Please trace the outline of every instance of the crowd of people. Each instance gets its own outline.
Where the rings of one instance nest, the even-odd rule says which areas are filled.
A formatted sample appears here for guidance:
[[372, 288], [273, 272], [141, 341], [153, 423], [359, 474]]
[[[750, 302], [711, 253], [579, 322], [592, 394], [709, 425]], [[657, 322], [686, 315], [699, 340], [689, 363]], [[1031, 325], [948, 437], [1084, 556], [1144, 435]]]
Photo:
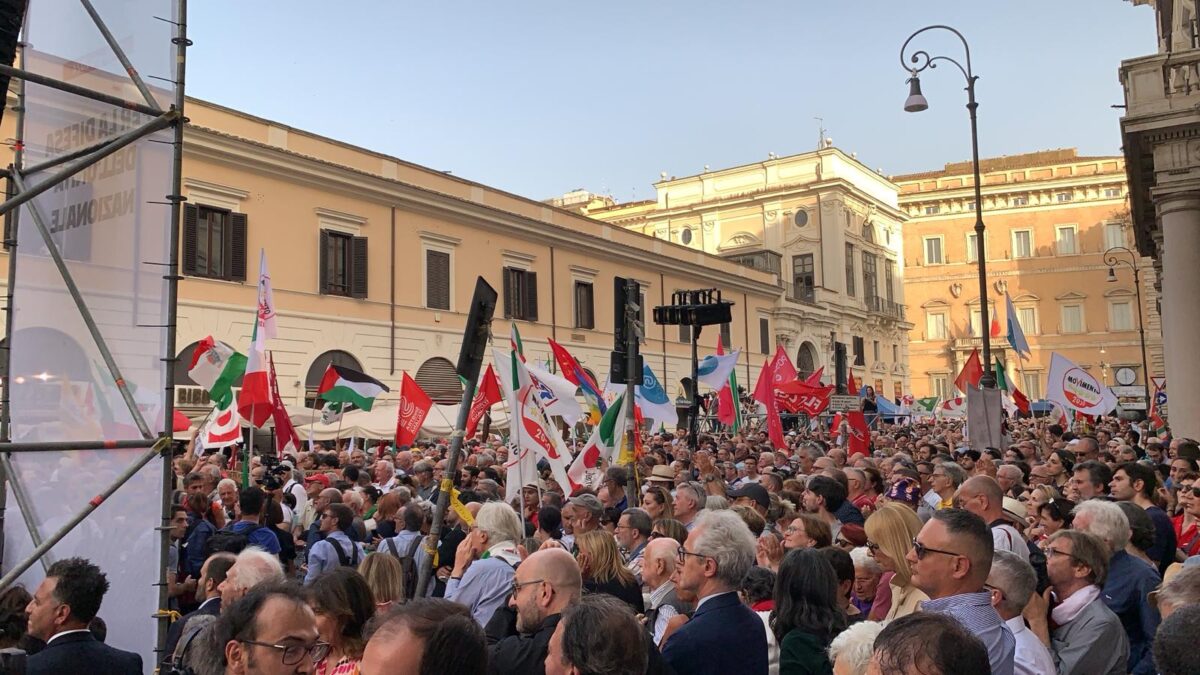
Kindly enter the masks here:
[[[566, 494], [547, 468], [523, 486], [508, 485], [508, 448], [499, 438], [469, 441], [455, 476], [446, 476], [448, 442], [430, 441], [411, 448], [330, 446], [283, 457], [252, 457], [245, 486], [235, 457], [221, 452], [177, 457], [178, 494], [172, 515], [169, 595], [179, 618], [172, 623], [161, 665], [200, 675], [227, 673], [405, 674], [432, 673], [922, 674], [1178, 674], [1200, 672], [1189, 649], [1200, 628], [1200, 445], [1189, 439], [1162, 441], [1128, 422], [1106, 418], [1068, 430], [1044, 420], [1011, 419], [1005, 448], [969, 448], [960, 422], [944, 420], [889, 426], [872, 431], [870, 453], [848, 454], [842, 429], [798, 428], [777, 448], [758, 430], [737, 434], [647, 433], [635, 465], [609, 467], [597, 489]], [[123, 672], [142, 672], [139, 657], [106, 646], [96, 633], [105, 575], [83, 559], [56, 562], [32, 597], [17, 587], [0, 596], [0, 637], [29, 651], [29, 672]], [[434, 504], [451, 483], [462, 506], [449, 509], [437, 541], [430, 535]]]

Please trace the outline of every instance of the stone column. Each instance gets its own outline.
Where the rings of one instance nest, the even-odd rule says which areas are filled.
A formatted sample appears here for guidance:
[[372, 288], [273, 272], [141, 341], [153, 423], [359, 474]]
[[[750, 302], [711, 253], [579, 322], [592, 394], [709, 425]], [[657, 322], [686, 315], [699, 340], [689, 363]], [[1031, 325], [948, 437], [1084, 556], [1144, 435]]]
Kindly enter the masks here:
[[1162, 325], [1164, 342], [1170, 427], [1175, 437], [1200, 438], [1200, 367], [1195, 356], [1200, 342], [1200, 263], [1196, 260], [1200, 249], [1200, 188], [1181, 191], [1164, 191], [1154, 196], [1163, 236], [1162, 255]]

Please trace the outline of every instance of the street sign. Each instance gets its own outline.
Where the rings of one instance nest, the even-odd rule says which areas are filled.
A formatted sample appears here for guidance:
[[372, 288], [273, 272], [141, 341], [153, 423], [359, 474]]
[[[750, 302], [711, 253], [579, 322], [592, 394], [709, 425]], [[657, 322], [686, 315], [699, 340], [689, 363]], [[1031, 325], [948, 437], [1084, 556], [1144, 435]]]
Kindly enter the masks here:
[[1116, 396], [1123, 396], [1144, 398], [1145, 391], [1142, 386], [1138, 385], [1130, 386], [1118, 386], [1109, 387]]
[[1152, 384], [1155, 389], [1166, 389], [1166, 376], [1153, 376], [1150, 378]]
[[1166, 392], [1161, 390], [1155, 393], [1155, 401], [1157, 407], [1163, 407], [1167, 405], [1168, 401], [1168, 397]]
[[829, 410], [835, 412], [844, 412], [860, 409], [860, 401], [859, 397], [851, 395], [830, 395]]
[[1147, 405], [1144, 399], [1130, 400], [1126, 399], [1119, 400], [1119, 405], [1126, 410], [1147, 410]]

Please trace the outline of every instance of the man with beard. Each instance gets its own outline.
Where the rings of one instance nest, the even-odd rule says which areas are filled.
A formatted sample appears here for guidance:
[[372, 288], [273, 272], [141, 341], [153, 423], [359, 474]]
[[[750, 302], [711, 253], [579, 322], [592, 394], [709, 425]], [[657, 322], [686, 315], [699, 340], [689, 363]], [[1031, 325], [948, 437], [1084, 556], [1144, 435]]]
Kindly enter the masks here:
[[488, 641], [492, 673], [520, 675], [544, 672], [543, 665], [548, 649], [549, 642], [566, 608], [577, 602], [581, 598], [582, 582], [579, 566], [568, 552], [559, 548], [550, 548], [533, 553], [517, 567], [508, 604], [496, 612], [485, 628]]

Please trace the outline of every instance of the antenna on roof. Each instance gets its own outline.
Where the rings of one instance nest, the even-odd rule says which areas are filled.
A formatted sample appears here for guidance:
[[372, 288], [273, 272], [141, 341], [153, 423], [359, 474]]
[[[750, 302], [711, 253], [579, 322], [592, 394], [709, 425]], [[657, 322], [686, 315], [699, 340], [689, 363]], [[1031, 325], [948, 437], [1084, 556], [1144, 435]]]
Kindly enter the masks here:
[[823, 148], [827, 130], [823, 127], [823, 117], [815, 116], [812, 118], [817, 121], [819, 130], [818, 135], [818, 140], [817, 149], [819, 150]]

